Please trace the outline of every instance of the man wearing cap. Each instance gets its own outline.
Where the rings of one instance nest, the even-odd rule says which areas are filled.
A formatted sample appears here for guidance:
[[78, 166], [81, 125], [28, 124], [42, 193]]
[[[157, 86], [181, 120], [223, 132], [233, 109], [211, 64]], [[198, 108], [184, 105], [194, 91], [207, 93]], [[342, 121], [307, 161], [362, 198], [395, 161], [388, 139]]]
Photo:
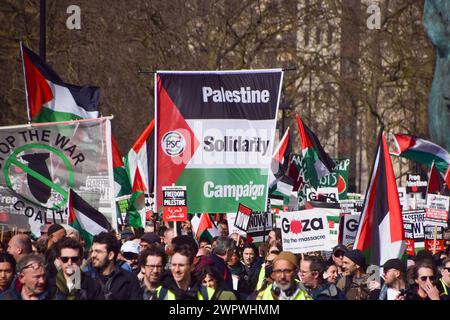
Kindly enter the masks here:
[[140, 251], [142, 251], [148, 248], [152, 245], [156, 244], [161, 246], [160, 238], [158, 234], [154, 232], [147, 232], [143, 234], [140, 239]]
[[301, 287], [299, 281], [295, 279], [298, 269], [298, 263], [295, 255], [290, 252], [282, 252], [273, 259], [273, 269], [272, 274], [274, 282], [258, 293], [255, 300], [312, 300], [306, 291]]
[[379, 295], [379, 300], [396, 300], [397, 298], [406, 288], [405, 276], [406, 272], [406, 267], [403, 262], [399, 259], [391, 259], [387, 260], [383, 266], [383, 272], [385, 281], [383, 286], [381, 288]]
[[331, 257], [329, 262], [332, 262], [337, 268], [338, 273], [338, 277], [337, 280], [339, 280], [342, 276], [342, 272], [343, 258], [345, 253], [349, 251], [349, 249], [344, 245], [341, 244], [334, 247], [332, 253]]
[[47, 250], [51, 248], [55, 243], [67, 235], [65, 228], [62, 225], [58, 224], [52, 224], [48, 229], [47, 234], [48, 238], [47, 243]]
[[344, 255], [342, 269], [343, 273], [343, 277], [337, 282], [337, 287], [344, 292], [348, 300], [365, 300], [369, 298], [370, 292], [367, 286], [368, 280], [368, 276], [365, 271], [366, 265], [364, 256], [362, 252], [357, 249], [348, 251]]
[[137, 274], [139, 273], [139, 269], [137, 263], [138, 258], [140, 251], [139, 243], [138, 242], [134, 240], [129, 240], [131, 241], [127, 241], [122, 245], [121, 250], [121, 255], [123, 259], [121, 263], [118, 263], [120, 267], [126, 270], [134, 273]]

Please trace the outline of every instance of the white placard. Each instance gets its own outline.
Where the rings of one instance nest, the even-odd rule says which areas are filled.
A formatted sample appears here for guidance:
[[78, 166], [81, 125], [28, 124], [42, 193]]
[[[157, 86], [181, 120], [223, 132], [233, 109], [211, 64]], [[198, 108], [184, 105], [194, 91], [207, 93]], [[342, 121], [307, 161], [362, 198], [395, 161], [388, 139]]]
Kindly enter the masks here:
[[346, 246], [351, 243], [355, 243], [356, 236], [357, 234], [360, 217], [360, 215], [355, 215], [345, 214], [343, 223], [344, 223], [342, 230], [343, 231], [342, 240], [342, 244]]
[[290, 251], [293, 253], [302, 253], [314, 251], [331, 250], [330, 245], [330, 237], [327, 218], [326, 214], [317, 210], [311, 209], [313, 210], [305, 210], [290, 212], [283, 212], [281, 216], [281, 225], [283, 249], [285, 251]]

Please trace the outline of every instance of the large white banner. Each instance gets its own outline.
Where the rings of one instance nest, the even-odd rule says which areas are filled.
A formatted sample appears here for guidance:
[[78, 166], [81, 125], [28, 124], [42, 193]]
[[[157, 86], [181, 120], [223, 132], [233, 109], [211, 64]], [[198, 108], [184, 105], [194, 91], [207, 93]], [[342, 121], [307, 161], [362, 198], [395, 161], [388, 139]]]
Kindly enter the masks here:
[[256, 70], [196, 72], [158, 71], [155, 75], [155, 117], [156, 121], [155, 134], [155, 166], [156, 170], [155, 183], [155, 206], [158, 211], [162, 203], [162, 186], [178, 185], [187, 187], [188, 213], [220, 213], [236, 211], [240, 203], [256, 211], [266, 211], [268, 190], [267, 184], [271, 161], [283, 74], [281, 69], [270, 70]]
[[23, 228], [32, 231], [35, 235], [39, 235], [40, 227], [47, 222], [54, 223], [65, 223], [67, 219], [67, 199], [69, 187], [74, 190], [93, 207], [103, 213], [114, 227], [113, 215], [115, 211], [115, 204], [113, 198], [113, 190], [110, 119], [105, 118], [55, 123], [42, 123], [22, 126], [0, 127], [0, 223], [10, 228]]

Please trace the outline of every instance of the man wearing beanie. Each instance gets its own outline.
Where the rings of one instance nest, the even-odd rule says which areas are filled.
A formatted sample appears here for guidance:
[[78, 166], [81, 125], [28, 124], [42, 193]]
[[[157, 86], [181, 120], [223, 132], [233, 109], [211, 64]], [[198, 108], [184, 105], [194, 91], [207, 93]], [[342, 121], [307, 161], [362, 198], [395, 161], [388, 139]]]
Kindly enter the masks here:
[[370, 292], [367, 286], [368, 280], [368, 276], [365, 271], [366, 265], [364, 256], [362, 252], [358, 249], [354, 249], [349, 251], [344, 254], [342, 270], [343, 272], [343, 277], [337, 282], [337, 287], [343, 291], [346, 296], [348, 300], [365, 300], [369, 298]]
[[290, 252], [286, 252], [282, 251], [273, 261], [273, 268], [272, 275], [275, 281], [257, 294], [256, 300], [311, 300], [311, 298], [304, 289], [302, 289], [298, 280], [296, 280], [296, 276], [298, 269], [298, 263], [296, 257]]

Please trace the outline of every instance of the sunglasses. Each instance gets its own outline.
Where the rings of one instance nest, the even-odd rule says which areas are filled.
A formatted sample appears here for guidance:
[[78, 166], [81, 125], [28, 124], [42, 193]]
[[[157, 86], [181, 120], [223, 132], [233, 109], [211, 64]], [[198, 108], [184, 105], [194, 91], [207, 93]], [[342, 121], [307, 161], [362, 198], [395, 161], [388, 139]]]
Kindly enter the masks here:
[[421, 275], [420, 280], [425, 282], [428, 278], [430, 281], [430, 282], [434, 282], [434, 276], [422, 276]]
[[274, 254], [277, 255], [281, 252], [278, 250], [272, 250], [268, 253], [270, 254]]
[[67, 263], [70, 259], [73, 263], [77, 263], [80, 259], [80, 257], [79, 256], [75, 256], [71, 257], [61, 256], [60, 259], [63, 263]]
[[338, 257], [336, 258], [343, 257], [344, 256], [344, 252], [340, 251], [338, 251], [334, 253], [334, 257]]
[[130, 252], [125, 252], [122, 254], [125, 259], [128, 260], [134, 260], [138, 259], [138, 256], [140, 255]]
[[450, 272], [450, 267], [445, 267], [441, 269], [448, 271], [446, 272]]

